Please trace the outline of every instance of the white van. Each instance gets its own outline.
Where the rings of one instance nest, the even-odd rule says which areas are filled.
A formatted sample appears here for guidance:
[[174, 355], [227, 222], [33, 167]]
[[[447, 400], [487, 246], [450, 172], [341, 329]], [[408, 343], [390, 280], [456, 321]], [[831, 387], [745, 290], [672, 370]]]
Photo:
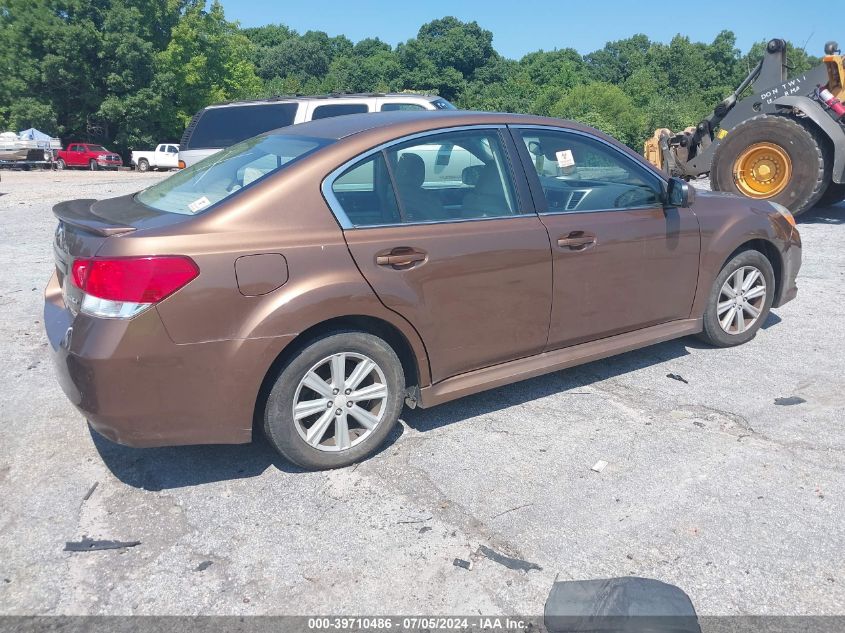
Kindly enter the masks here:
[[456, 107], [439, 96], [395, 93], [391, 94], [344, 94], [303, 97], [280, 97], [263, 100], [234, 102], [209, 106], [199, 111], [192, 119], [185, 130], [180, 143], [179, 160], [180, 167], [187, 167], [224, 148], [261, 133], [274, 129], [317, 119], [357, 113], [403, 110], [452, 110]]

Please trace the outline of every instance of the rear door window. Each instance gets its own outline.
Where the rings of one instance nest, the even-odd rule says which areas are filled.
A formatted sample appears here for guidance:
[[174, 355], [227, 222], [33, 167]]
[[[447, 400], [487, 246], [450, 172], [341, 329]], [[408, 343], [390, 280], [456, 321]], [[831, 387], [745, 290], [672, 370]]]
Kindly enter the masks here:
[[299, 105], [295, 103], [270, 103], [266, 104], [243, 105], [209, 108], [201, 115], [185, 144], [185, 149], [217, 149], [224, 148], [267, 131], [293, 124]]
[[392, 168], [401, 211], [407, 222], [443, 221], [511, 216], [519, 213], [516, 202], [510, 169], [498, 132], [494, 130], [473, 130], [434, 134], [387, 149], [387, 159]]
[[328, 118], [345, 115], [361, 113], [365, 113], [369, 111], [367, 104], [363, 103], [350, 103], [348, 104], [330, 104], [320, 105], [314, 108], [312, 115], [312, 120]]
[[445, 222], [472, 219], [506, 217], [520, 214], [508, 161], [498, 131], [484, 129], [479, 130], [438, 133], [389, 147], [353, 165], [334, 180], [331, 188], [338, 205], [333, 205], [343, 225], [357, 227], [400, 223]]

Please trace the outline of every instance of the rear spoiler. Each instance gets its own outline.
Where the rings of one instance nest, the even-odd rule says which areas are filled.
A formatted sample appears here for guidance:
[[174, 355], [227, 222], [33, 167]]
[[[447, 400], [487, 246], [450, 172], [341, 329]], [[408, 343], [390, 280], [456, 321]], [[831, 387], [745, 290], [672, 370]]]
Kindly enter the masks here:
[[98, 217], [93, 212], [91, 206], [98, 201], [94, 199], [78, 199], [57, 204], [53, 208], [53, 212], [60, 221], [81, 229], [87, 232], [106, 237], [128, 233], [137, 230], [133, 226], [117, 224]]

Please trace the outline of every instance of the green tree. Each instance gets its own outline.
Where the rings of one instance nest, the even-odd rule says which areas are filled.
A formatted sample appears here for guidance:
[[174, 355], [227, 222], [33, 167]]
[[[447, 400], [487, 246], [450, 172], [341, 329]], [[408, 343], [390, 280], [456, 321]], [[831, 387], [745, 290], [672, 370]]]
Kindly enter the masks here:
[[642, 116], [624, 90], [615, 85], [599, 82], [576, 86], [552, 106], [550, 114], [556, 117], [573, 119], [597, 128], [631, 146], [636, 147], [642, 143], [644, 130]]
[[477, 22], [464, 22], [450, 16], [424, 24], [420, 29], [416, 38], [411, 39], [397, 47], [397, 54], [403, 69], [403, 82], [405, 86], [434, 91], [449, 99], [456, 98], [476, 71], [499, 57], [492, 46], [492, 33], [481, 28]]
[[[32, 125], [66, 139], [84, 138], [110, 144], [120, 151], [178, 139], [190, 116], [210, 103], [241, 98], [298, 93], [389, 91], [419, 91], [440, 94], [462, 108], [570, 117], [601, 128], [637, 149], [657, 126], [679, 130], [696, 123], [737, 86], [763, 55], [766, 42], [756, 42], [744, 56], [737, 48], [734, 33], [723, 31], [707, 44], [677, 34], [669, 43], [653, 42], [641, 34], [611, 42], [583, 57], [571, 49], [531, 52], [518, 61], [504, 58], [493, 49], [493, 34], [476, 23], [448, 16], [422, 24], [416, 36], [394, 48], [375, 37], [354, 43], [344, 36], [312, 31], [301, 34], [281, 23], [242, 30], [226, 19], [220, 1], [194, 0], [0, 0], [0, 124], [17, 129]], [[799, 74], [819, 63], [818, 59], [788, 43], [790, 76]]]
[[153, 89], [159, 96], [159, 101], [171, 110], [171, 136], [176, 135], [199, 109], [211, 103], [235, 99], [255, 93], [262, 88], [250, 58], [251, 43], [239, 30], [236, 24], [226, 21], [222, 6], [218, 0], [213, 1], [209, 10], [204, 10], [204, 0], [195, 0], [188, 7], [174, 28], [169, 45], [155, 56], [156, 73]]
[[31, 124], [68, 140], [81, 138], [113, 145], [118, 151], [179, 137], [187, 119], [198, 109], [212, 101], [236, 98], [261, 89], [250, 55], [251, 45], [235, 24], [225, 20], [222, 7], [216, 0], [207, 11], [205, 0], [0, 0], [0, 35], [4, 43], [0, 56], [0, 117], [5, 125]]

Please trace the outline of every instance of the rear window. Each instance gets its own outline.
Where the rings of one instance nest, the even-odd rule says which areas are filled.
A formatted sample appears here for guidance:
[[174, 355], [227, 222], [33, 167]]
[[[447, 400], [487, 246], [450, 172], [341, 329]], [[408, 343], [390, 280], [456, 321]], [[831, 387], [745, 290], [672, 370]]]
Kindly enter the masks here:
[[352, 114], [369, 112], [367, 104], [361, 104], [332, 104], [322, 105], [315, 108], [312, 115], [312, 120], [320, 119]]
[[205, 109], [186, 141], [184, 149], [217, 149], [224, 148], [262, 133], [293, 124], [298, 107], [298, 103], [272, 103], [268, 104], [240, 105]]
[[384, 103], [381, 107], [381, 111], [385, 112], [390, 111], [414, 111], [425, 110], [425, 107], [419, 104], [409, 103]]
[[197, 214], [207, 209], [333, 141], [328, 139], [279, 134], [265, 134], [244, 141], [206, 158], [151, 187], [137, 194], [136, 199], [145, 205], [161, 211], [189, 215]]

